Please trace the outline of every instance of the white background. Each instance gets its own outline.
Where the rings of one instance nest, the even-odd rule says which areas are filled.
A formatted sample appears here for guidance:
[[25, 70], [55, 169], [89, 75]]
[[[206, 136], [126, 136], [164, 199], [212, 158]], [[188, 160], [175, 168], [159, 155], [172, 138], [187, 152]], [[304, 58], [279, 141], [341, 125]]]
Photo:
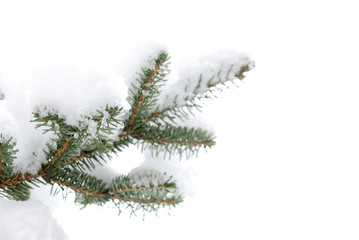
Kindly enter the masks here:
[[[53, 214], [71, 239], [194, 239], [198, 238], [229, 239], [359, 239], [359, 164], [358, 65], [359, 61], [358, 6], [352, 1], [223, 1], [133, 1], [125, 4], [120, 1], [33, 1], [23, 2], [13, 1], [10, 5], [1, 0], [0, 9], [0, 41], [3, 66], [30, 67], [34, 63], [73, 55], [85, 59], [97, 59], [111, 64], [117, 61], [124, 63], [131, 53], [149, 41], [158, 41], [167, 46], [174, 59], [187, 60], [220, 49], [232, 48], [249, 53], [257, 64], [238, 88], [226, 92], [204, 111], [204, 115], [216, 130], [217, 145], [207, 153], [202, 153], [198, 159], [192, 159], [194, 192], [183, 205], [171, 212], [171, 216], [162, 213], [160, 218], [148, 215], [143, 222], [141, 217], [117, 216], [116, 209], [91, 207], [80, 211], [69, 200], [66, 204], [59, 198], [46, 198], [48, 189], [37, 192], [38, 196], [52, 208]], [[134, 150], [128, 155], [138, 164], [142, 156]]]

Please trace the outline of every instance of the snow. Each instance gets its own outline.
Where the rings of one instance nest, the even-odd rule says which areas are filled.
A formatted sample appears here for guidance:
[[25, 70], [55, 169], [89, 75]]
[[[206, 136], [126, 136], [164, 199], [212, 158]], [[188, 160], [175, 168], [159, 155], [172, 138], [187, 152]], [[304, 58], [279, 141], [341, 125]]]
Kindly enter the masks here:
[[1, 114], [0, 123], [0, 127], [1, 139], [4, 140], [9, 139], [16, 134], [16, 127], [15, 120], [13, 117], [7, 110], [4, 106], [0, 104], [0, 110]]
[[13, 240], [22, 240], [26, 239], [33, 240], [47, 239], [56, 240], [69, 240], [69, 239], [61, 227], [53, 217], [52, 218], [51, 209], [47, 205], [37, 200], [31, 200], [24, 202], [18, 202], [8, 201], [0, 198], [0, 211], [1, 215], [0, 220], [0, 239]]
[[114, 71], [109, 69], [95, 69], [99, 67], [89, 65], [65, 63], [60, 63], [57, 65], [46, 67], [34, 71], [30, 80], [30, 85], [28, 101], [30, 102], [30, 107], [34, 108], [38, 106], [45, 106], [50, 109], [53, 108], [63, 116], [69, 124], [76, 125], [79, 120], [83, 120], [83, 116], [96, 113], [96, 110], [104, 110], [107, 103], [109, 106], [117, 105], [126, 109], [129, 108], [125, 101], [127, 89], [121, 76]]

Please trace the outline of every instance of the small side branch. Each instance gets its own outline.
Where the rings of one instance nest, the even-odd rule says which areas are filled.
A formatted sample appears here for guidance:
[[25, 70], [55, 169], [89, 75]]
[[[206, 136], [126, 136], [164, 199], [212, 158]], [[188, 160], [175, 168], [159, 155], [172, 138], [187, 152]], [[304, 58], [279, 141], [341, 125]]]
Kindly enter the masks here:
[[[228, 73], [233, 69], [233, 66], [231, 66], [225, 78], [212, 81], [214, 77], [205, 83], [207, 88], [207, 90], [203, 92], [199, 92], [198, 89], [200, 87], [202, 80], [202, 78], [199, 79], [198, 84], [191, 95], [186, 98], [186, 102], [192, 102], [197, 98], [199, 98], [203, 96], [205, 92], [210, 92], [217, 87], [222, 84], [235, 80], [235, 78], [242, 80], [245, 78], [244, 73], [249, 71], [254, 67], [253, 62], [249, 62], [249, 63], [241, 66], [238, 72], [233, 75], [235, 76], [230, 77]], [[195, 104], [191, 105], [183, 106], [176, 104], [174, 106], [168, 107], [159, 111], [154, 112], [147, 116], [147, 122], [152, 121], [156, 119], [169, 112], [173, 112], [183, 107], [199, 107]], [[217, 74], [220, 75], [221, 71]]]
[[154, 80], [155, 76], [162, 65], [164, 61], [160, 60], [156, 61], [155, 69], [153, 70], [148, 78], [148, 79], [144, 85], [142, 93], [139, 97], [137, 101], [136, 107], [134, 108], [131, 116], [129, 122], [129, 126], [133, 126], [133, 125], [138, 114], [145, 100], [146, 96], [146, 95], [143, 93], [148, 91], [150, 87], [153, 80]]
[[214, 138], [213, 134], [205, 130], [185, 127], [176, 127], [168, 125], [164, 127], [160, 126], [148, 126], [141, 132], [132, 135], [132, 137], [142, 144], [142, 149], [151, 149], [151, 151], [156, 150], [154, 151], [159, 152], [164, 151], [165, 155], [168, 153], [171, 155], [174, 153], [179, 153], [181, 157], [184, 152], [188, 158], [196, 154], [197, 154], [201, 147], [205, 148], [214, 146], [215, 144]]

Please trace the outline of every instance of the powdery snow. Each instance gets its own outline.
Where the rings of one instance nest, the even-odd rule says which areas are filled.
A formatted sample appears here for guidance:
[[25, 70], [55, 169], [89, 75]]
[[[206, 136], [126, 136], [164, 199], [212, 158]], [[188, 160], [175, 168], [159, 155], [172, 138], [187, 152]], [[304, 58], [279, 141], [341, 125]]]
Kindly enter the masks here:
[[0, 198], [0, 210], [1, 216], [7, 216], [5, 217], [0, 217], [0, 239], [9, 240], [20, 240], [29, 239], [38, 240], [42, 239], [55, 240], [67, 240], [69, 239], [58, 223], [52, 216], [50, 208], [40, 201], [32, 200], [21, 202], [10, 201]]

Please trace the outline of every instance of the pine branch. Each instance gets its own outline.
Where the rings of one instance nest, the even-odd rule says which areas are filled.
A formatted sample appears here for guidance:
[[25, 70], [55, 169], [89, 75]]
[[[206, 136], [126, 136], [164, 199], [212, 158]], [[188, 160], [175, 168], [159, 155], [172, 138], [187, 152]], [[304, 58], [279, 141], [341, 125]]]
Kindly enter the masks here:
[[160, 108], [158, 101], [162, 87], [166, 81], [167, 68], [169, 57], [166, 52], [160, 52], [156, 58], [151, 60], [151, 66], [141, 69], [139, 76], [131, 86], [129, 100], [132, 109], [125, 111], [118, 106], [107, 106], [103, 109], [99, 109], [89, 116], [84, 116], [75, 124], [70, 124], [54, 109], [40, 107], [35, 111], [33, 121], [44, 133], [51, 132], [53, 137], [44, 150], [47, 160], [36, 173], [28, 173], [14, 172], [13, 162], [17, 152], [15, 144], [12, 139], [4, 139], [0, 132], [0, 195], [7, 198], [17, 200], [27, 200], [30, 195], [30, 189], [40, 183], [56, 185], [63, 189], [70, 189], [76, 193], [75, 201], [85, 206], [89, 204], [103, 205], [111, 202], [120, 208], [121, 204], [131, 208], [133, 212], [138, 209], [146, 211], [154, 211], [163, 206], [175, 206], [183, 201], [183, 197], [179, 194], [176, 183], [171, 176], [152, 170], [133, 170], [130, 174], [117, 176], [110, 185], [86, 172], [95, 169], [95, 162], [102, 164], [115, 153], [119, 152], [130, 145], [135, 143], [142, 144], [142, 149], [148, 148], [157, 154], [161, 152], [171, 155], [175, 153], [189, 157], [197, 153], [202, 148], [211, 148], [215, 143], [213, 134], [201, 129], [176, 126], [176, 120], [194, 115], [193, 109], [200, 109], [199, 99], [207, 98], [228, 82], [232, 82], [236, 78], [243, 80], [245, 72], [249, 71], [253, 66], [251, 60], [238, 66], [234, 64], [223, 66], [215, 73], [211, 70], [212, 76], [201, 73], [194, 87], [188, 83], [185, 87], [186, 96], [183, 102], [177, 101], [177, 95], [173, 99], [173, 104]]

